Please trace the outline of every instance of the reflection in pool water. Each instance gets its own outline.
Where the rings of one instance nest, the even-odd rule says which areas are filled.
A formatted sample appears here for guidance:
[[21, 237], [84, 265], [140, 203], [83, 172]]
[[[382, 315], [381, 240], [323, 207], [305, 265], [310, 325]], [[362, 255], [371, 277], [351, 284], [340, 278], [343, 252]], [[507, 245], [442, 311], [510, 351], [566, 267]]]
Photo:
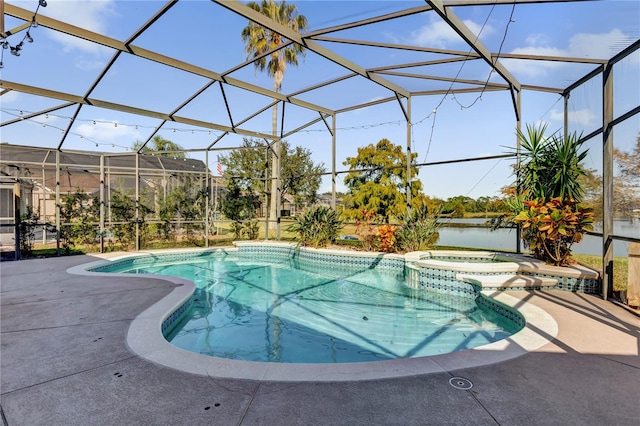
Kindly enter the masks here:
[[426, 356], [472, 348], [506, 338], [519, 329], [517, 325], [492, 311], [477, 305], [474, 298], [439, 294], [407, 287], [402, 275], [367, 268], [318, 273], [299, 269], [299, 263], [291, 259], [269, 262], [248, 261], [244, 258], [231, 255], [202, 257], [187, 262], [141, 265], [121, 272], [175, 275], [195, 281], [196, 287], [192, 307], [166, 337], [175, 345], [193, 352], [220, 357], [244, 360], [295, 363], [343, 363]]

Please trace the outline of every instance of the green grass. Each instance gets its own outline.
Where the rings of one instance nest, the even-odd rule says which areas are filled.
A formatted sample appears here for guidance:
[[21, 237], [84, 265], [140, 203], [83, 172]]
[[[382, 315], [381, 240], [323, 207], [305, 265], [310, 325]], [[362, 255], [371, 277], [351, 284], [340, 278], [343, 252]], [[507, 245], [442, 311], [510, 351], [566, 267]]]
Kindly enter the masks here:
[[[624, 257], [615, 257], [613, 260], [613, 281], [614, 291], [626, 290], [628, 281], [628, 258]], [[599, 271], [602, 271], [602, 257], [598, 255], [594, 255], [574, 254], [573, 256], [576, 261]]]
[[[31, 256], [26, 256], [25, 257], [23, 253], [23, 258], [34, 258], [53, 257], [57, 256], [57, 251], [55, 247], [44, 247], [42, 248], [33, 248]], [[75, 247], [69, 250], [69, 254], [65, 252], [64, 248], [61, 247], [60, 251], [61, 255], [75, 255], [86, 254], [95, 251], [91, 250], [87, 250], [83, 247]]]
[[[614, 257], [614, 291], [626, 290], [628, 281], [628, 259], [624, 257]], [[195, 242], [183, 241], [154, 241], [144, 243], [142, 249], [164, 249], [175, 248], [204, 247], [204, 239]], [[218, 227], [220, 234], [209, 239], [209, 247], [230, 245], [234, 239], [227, 226], [224, 224]], [[592, 255], [574, 254], [575, 261], [600, 271], [602, 267], [602, 256]], [[67, 254], [61, 248], [61, 255], [74, 255], [95, 253], [99, 251], [99, 246], [95, 245], [84, 246], [76, 245]], [[55, 247], [38, 247], [33, 249], [33, 253], [29, 258], [46, 257], [53, 257], [57, 255]], [[281, 224], [281, 239], [285, 241], [295, 241], [295, 234], [286, 231], [288, 224], [292, 222], [285, 219]], [[346, 248], [362, 249], [362, 241], [337, 240], [336, 245]], [[434, 249], [443, 250], [465, 250], [478, 251], [491, 249], [485, 249], [461, 247], [435, 246]], [[355, 224], [346, 224], [339, 235], [355, 235], [356, 228]], [[259, 239], [264, 238], [264, 222], [260, 222], [260, 230]], [[105, 250], [121, 250], [119, 246], [110, 247], [105, 243]], [[276, 239], [276, 231], [269, 231], [269, 239]]]

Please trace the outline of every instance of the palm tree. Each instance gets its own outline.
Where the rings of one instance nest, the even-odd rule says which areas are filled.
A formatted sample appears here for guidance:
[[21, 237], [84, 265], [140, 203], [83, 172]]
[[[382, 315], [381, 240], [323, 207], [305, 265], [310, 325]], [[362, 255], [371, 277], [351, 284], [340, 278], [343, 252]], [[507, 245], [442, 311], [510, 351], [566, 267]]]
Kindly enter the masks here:
[[[280, 48], [290, 41], [280, 34], [251, 21], [242, 31], [241, 36], [244, 43], [247, 59], [257, 58], [254, 62], [255, 68], [261, 72], [266, 70], [273, 79], [275, 93], [280, 90], [287, 64], [298, 66], [298, 55], [305, 55], [305, 47], [295, 43]], [[306, 31], [307, 21], [305, 16], [298, 14], [296, 6], [288, 4], [283, 0], [277, 4], [275, 0], [263, 0], [259, 3], [250, 1], [247, 6], [264, 15], [272, 20], [297, 32]], [[280, 177], [279, 166], [280, 141], [276, 139], [273, 146], [272, 165], [272, 177]], [[278, 182], [275, 178], [271, 184], [271, 191], [270, 214], [272, 218], [276, 217], [278, 205], [275, 195], [278, 191]], [[277, 116], [278, 110], [276, 102], [272, 110], [272, 134], [277, 137]], [[264, 54], [271, 51], [268, 55]]]
[[151, 146], [148, 144], [142, 147], [142, 142], [138, 141], [135, 142], [132, 148], [133, 151], [139, 151], [143, 154], [149, 154], [153, 153], [155, 155], [178, 158], [185, 158], [186, 156], [181, 145], [157, 135], [151, 141]]

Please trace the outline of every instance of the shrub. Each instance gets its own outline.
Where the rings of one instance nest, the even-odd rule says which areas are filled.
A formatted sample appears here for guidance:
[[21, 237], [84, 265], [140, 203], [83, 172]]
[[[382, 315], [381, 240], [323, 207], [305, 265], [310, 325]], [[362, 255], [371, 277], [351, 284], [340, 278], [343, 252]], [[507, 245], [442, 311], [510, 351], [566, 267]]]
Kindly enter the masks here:
[[97, 196], [92, 196], [86, 193], [80, 188], [76, 188], [75, 192], [64, 195], [61, 199], [60, 212], [60, 216], [62, 224], [60, 231], [60, 240], [65, 253], [69, 254], [72, 246], [77, 244], [92, 245], [96, 243], [99, 235], [96, 230], [99, 223], [99, 213], [100, 203]]
[[35, 239], [35, 234], [34, 232], [35, 228], [38, 224], [38, 219], [39, 215], [34, 212], [32, 206], [28, 205], [26, 207], [26, 213], [22, 214], [19, 227], [20, 237], [20, 253], [21, 257], [30, 257], [33, 253], [33, 247]]
[[132, 244], [135, 244], [136, 208], [136, 203], [131, 191], [123, 191], [117, 190], [111, 193], [110, 206], [113, 221], [117, 223], [112, 226], [112, 231], [113, 235], [123, 250], [127, 250]]
[[308, 210], [302, 215], [295, 217], [295, 222], [287, 228], [288, 231], [296, 233], [298, 237], [299, 241], [302, 245], [310, 245], [315, 248], [324, 247], [335, 241], [342, 227], [342, 221], [336, 211], [330, 208], [322, 206], [317, 206]]
[[437, 218], [439, 211], [430, 214], [427, 206], [423, 204], [412, 209], [405, 214], [402, 226], [398, 229], [397, 234], [398, 245], [401, 250], [407, 252], [425, 250], [429, 248], [436, 243], [439, 237], [439, 229], [441, 225], [438, 223]]
[[363, 248], [368, 251], [370, 251], [374, 249], [377, 237], [377, 231], [376, 227], [373, 223], [376, 213], [372, 210], [363, 209], [359, 211], [360, 219], [356, 221], [356, 229], [355, 234], [359, 237], [363, 244]]
[[244, 232], [248, 239], [250, 240], [254, 240], [258, 238], [260, 228], [258, 222], [249, 221], [244, 224]]
[[256, 239], [258, 234], [259, 227], [257, 223], [253, 224], [249, 221], [255, 216], [256, 201], [253, 195], [249, 194], [244, 194], [239, 185], [237, 179], [230, 179], [228, 182], [227, 193], [222, 204], [222, 212], [227, 218], [233, 221], [231, 228], [236, 240], [240, 239], [246, 234], [249, 239]]
[[381, 225], [377, 227], [378, 243], [378, 250], [388, 253], [392, 253], [396, 251], [397, 247], [397, 240], [396, 236], [397, 232], [397, 227], [390, 225]]
[[581, 241], [585, 232], [592, 230], [593, 216], [591, 209], [583, 207], [575, 201], [570, 199], [553, 198], [548, 202], [538, 200], [522, 201], [522, 208], [513, 219], [514, 223], [522, 225], [522, 238], [525, 244], [532, 252], [535, 257], [555, 266], [565, 266], [574, 262], [571, 256], [571, 246]]

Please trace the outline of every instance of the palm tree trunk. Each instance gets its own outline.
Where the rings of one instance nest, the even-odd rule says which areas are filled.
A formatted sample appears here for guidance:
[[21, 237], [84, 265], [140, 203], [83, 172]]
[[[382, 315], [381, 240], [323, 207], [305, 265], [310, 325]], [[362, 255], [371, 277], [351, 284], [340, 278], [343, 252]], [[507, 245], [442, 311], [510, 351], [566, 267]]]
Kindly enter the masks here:
[[[269, 230], [278, 230], [278, 225], [277, 221], [279, 217], [278, 210], [279, 189], [280, 173], [279, 161], [280, 151], [280, 141], [278, 140], [272, 144], [272, 166], [270, 200], [270, 215]], [[275, 138], [277, 135], [277, 118], [278, 108], [276, 102], [272, 109], [272, 133]], [[277, 91], [276, 86], [274, 82], [274, 91]]]

